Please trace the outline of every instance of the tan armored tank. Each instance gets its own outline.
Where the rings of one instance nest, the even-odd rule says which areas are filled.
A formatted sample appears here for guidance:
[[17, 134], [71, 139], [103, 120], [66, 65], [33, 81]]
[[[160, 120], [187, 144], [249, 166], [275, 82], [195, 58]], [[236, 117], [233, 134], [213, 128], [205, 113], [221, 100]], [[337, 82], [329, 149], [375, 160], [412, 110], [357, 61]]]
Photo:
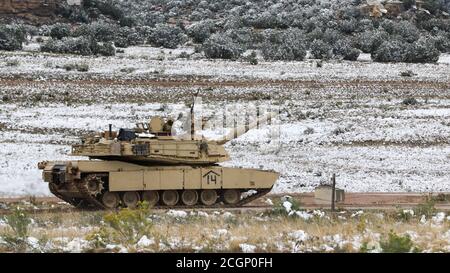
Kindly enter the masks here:
[[245, 126], [234, 128], [231, 133], [218, 140], [209, 140], [195, 134], [192, 125], [190, 134], [183, 136], [173, 136], [171, 128], [174, 120], [155, 117], [147, 123], [140, 123], [133, 129], [120, 129], [117, 133], [109, 125], [109, 130], [92, 136], [82, 137], [82, 144], [72, 145], [72, 155], [89, 157], [89, 160], [66, 161], [45, 161], [38, 164], [39, 169], [43, 169], [43, 180], [49, 183], [49, 190], [59, 198], [77, 207], [115, 208], [120, 206], [135, 207], [140, 200], [145, 200], [152, 206], [184, 207], [223, 206], [239, 206], [249, 202], [269, 192], [279, 176], [277, 172], [252, 169], [221, 167], [218, 163], [231, 159], [222, 145], [228, 141], [241, 135], [272, 117], [271, 113]]

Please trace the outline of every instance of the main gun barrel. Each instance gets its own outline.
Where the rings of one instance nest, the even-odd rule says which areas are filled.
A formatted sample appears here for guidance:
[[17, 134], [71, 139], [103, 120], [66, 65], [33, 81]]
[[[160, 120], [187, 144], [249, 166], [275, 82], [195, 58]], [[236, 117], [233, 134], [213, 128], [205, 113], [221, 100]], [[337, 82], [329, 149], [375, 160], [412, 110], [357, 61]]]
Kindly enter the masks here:
[[269, 121], [276, 116], [276, 114], [272, 112], [270, 112], [257, 119], [250, 123], [246, 125], [233, 128], [229, 133], [221, 138], [221, 139], [217, 140], [217, 144], [222, 145], [233, 139], [234, 139], [244, 134], [250, 130], [259, 126], [262, 124], [264, 124], [268, 121]]

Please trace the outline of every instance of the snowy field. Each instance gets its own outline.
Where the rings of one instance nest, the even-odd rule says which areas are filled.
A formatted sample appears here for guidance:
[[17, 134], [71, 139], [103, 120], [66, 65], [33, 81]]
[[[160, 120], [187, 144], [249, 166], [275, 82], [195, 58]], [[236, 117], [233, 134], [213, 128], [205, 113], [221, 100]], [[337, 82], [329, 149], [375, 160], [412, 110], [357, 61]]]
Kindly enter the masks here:
[[[192, 52], [193, 49], [163, 50], [147, 47], [129, 49], [113, 58], [48, 55], [30, 52], [0, 54], [0, 196], [49, 195], [46, 184], [42, 182], [37, 163], [42, 160], [69, 159], [70, 144], [77, 142], [77, 136], [95, 130], [105, 130], [110, 122], [116, 128], [129, 127], [154, 115], [178, 117], [185, 109], [193, 94], [200, 88], [204, 112], [214, 120], [225, 112], [237, 112], [241, 120], [244, 112], [254, 104], [276, 106], [280, 112], [273, 124], [250, 132], [226, 145], [233, 160], [222, 164], [228, 166], [273, 169], [282, 174], [273, 191], [279, 193], [311, 191], [321, 183], [327, 182], [332, 173], [336, 173], [338, 186], [352, 192], [381, 191], [412, 192], [450, 191], [450, 58], [443, 56], [438, 64], [385, 64], [373, 63], [365, 57], [356, 62], [326, 62], [319, 69], [313, 60], [298, 62], [262, 62], [255, 66], [239, 62], [177, 59], [182, 51]], [[67, 71], [61, 67], [68, 63], [88, 63], [89, 72]], [[206, 126], [204, 134], [211, 137], [224, 132]], [[400, 73], [409, 70], [416, 74], [412, 77], [401, 77]], [[404, 100], [414, 98], [418, 102], [408, 105]]]

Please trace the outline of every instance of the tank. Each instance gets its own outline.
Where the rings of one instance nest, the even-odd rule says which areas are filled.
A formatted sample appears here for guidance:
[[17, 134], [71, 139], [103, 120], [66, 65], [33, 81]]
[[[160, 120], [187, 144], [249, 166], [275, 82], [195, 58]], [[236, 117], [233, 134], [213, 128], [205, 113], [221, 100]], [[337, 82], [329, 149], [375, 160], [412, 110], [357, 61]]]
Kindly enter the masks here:
[[163, 207], [220, 207], [241, 206], [269, 192], [280, 175], [273, 171], [267, 170], [221, 167], [219, 163], [231, 160], [223, 145], [227, 142], [262, 124], [273, 117], [274, 113], [269, 113], [244, 126], [233, 128], [230, 133], [216, 140], [209, 140], [195, 133], [193, 123], [188, 134], [177, 136], [172, 135], [173, 120], [169, 118], [153, 117], [146, 123], [138, 123], [135, 128], [129, 129], [123, 128], [113, 132], [111, 123], [108, 130], [91, 135], [83, 136], [80, 144], [72, 145], [71, 155], [88, 157], [88, 160], [59, 161], [44, 161], [38, 163], [38, 168], [43, 170], [43, 180], [48, 183], [50, 191], [59, 198], [77, 207], [84, 208], [89, 207], [105, 209], [113, 209], [119, 207], [136, 207], [140, 201], [147, 201], [150, 206]]

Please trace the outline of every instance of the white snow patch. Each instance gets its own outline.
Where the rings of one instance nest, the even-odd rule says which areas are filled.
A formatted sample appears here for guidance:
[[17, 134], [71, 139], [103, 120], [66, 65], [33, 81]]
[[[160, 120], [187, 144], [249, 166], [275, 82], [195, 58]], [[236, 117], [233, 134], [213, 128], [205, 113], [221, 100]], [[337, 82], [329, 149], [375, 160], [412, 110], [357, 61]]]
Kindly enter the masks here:
[[167, 216], [168, 215], [175, 218], [186, 218], [188, 214], [187, 213], [187, 212], [180, 210], [170, 210], [167, 212]]
[[257, 247], [253, 245], [245, 243], [239, 244], [240, 247], [242, 252], [247, 253], [254, 253]]
[[298, 230], [296, 231], [291, 232], [287, 235], [291, 238], [297, 241], [301, 241], [303, 242], [307, 240], [308, 240], [309, 236], [308, 235], [305, 231], [301, 230]]
[[73, 252], [78, 253], [84, 251], [82, 250], [86, 248], [89, 246], [89, 242], [81, 238], [77, 237], [73, 239], [64, 247], [63, 246], [63, 251], [69, 252]]
[[288, 201], [284, 201], [282, 204], [286, 211], [287, 212], [289, 213], [290, 212], [292, 207], [292, 203]]
[[313, 216], [313, 215], [310, 214], [304, 211], [295, 211], [295, 215], [296, 215], [304, 220], [308, 220], [314, 217]]
[[228, 230], [224, 229], [219, 229], [216, 231], [216, 235], [220, 237], [223, 236], [227, 235], [228, 234]]
[[230, 218], [234, 217], [234, 214], [230, 212], [227, 211], [223, 213], [222, 217], [225, 218]]
[[420, 221], [421, 224], [426, 224], [427, 223], [426, 216], [424, 215], [422, 215]]
[[352, 214], [351, 217], [352, 218], [362, 215], [364, 213], [361, 209], [360, 211], [358, 211]]
[[446, 214], [444, 212], [440, 212], [438, 213], [434, 216], [432, 218], [433, 223], [435, 224], [439, 224], [443, 223], [444, 219], [445, 221]]
[[139, 247], [143, 248], [148, 247], [151, 245], [153, 245], [155, 242], [153, 238], [150, 238], [150, 239], [145, 235], [141, 237], [139, 241], [138, 241], [136, 245]]

